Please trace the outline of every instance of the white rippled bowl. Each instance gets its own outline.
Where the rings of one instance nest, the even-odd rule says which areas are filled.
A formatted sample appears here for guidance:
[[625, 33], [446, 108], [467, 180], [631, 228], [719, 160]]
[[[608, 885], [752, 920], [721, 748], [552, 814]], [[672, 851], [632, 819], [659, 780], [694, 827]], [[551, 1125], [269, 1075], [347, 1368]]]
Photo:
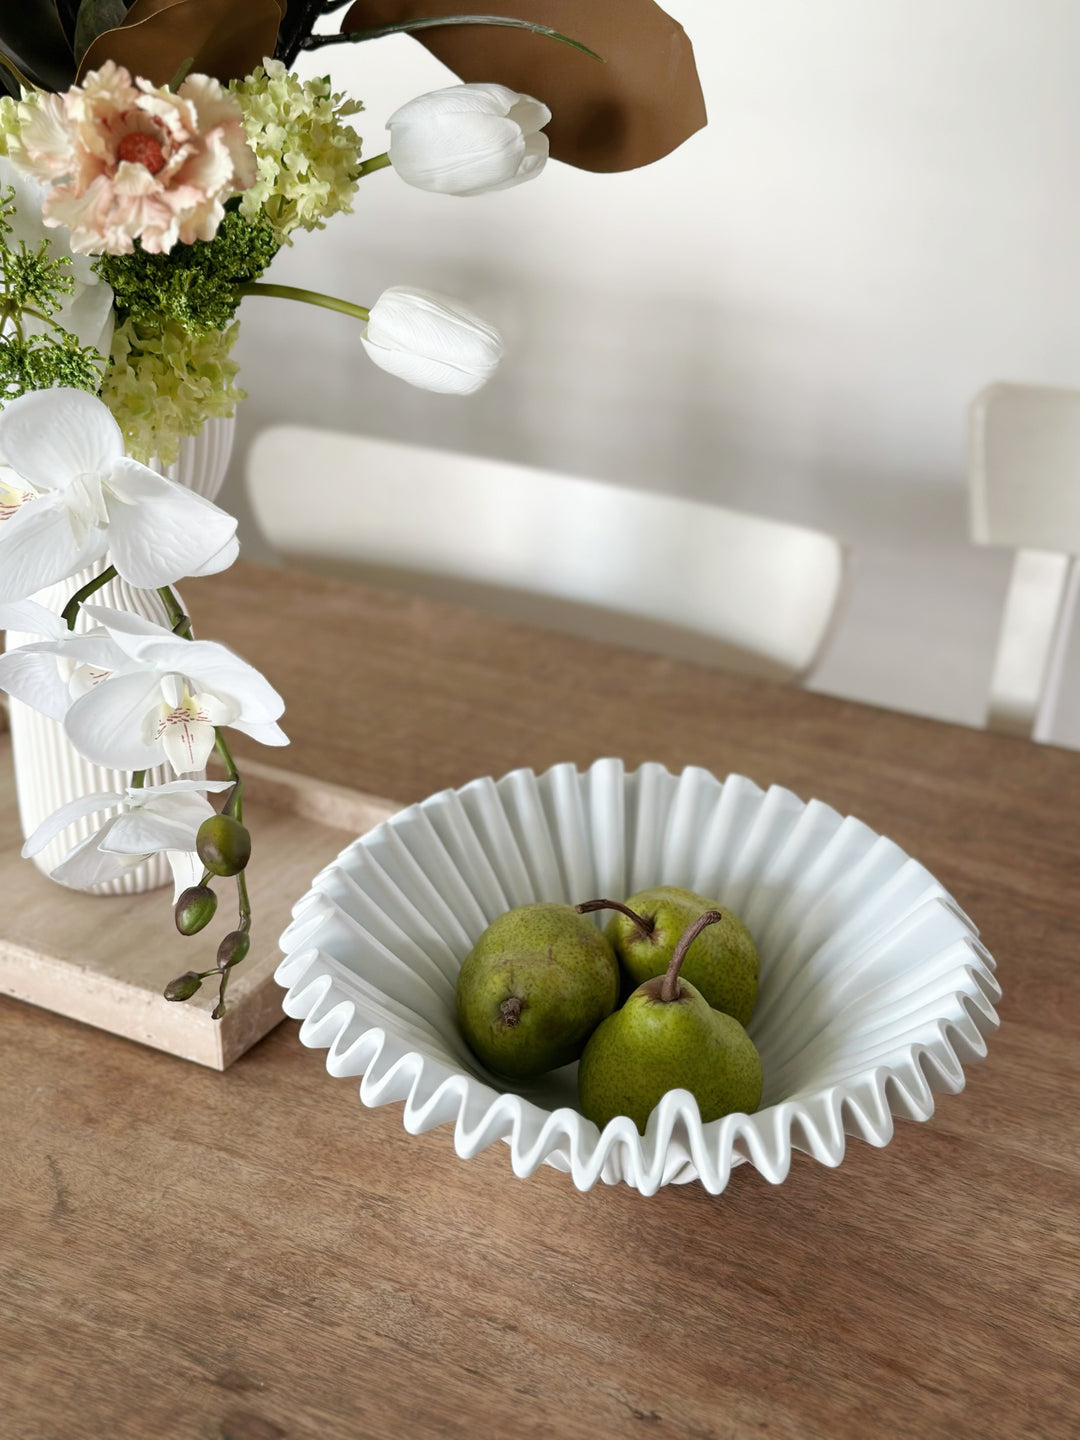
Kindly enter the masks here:
[[[739, 775], [722, 782], [698, 767], [674, 775], [655, 763], [631, 773], [611, 758], [580, 772], [571, 765], [481, 779], [403, 810], [350, 845], [314, 882], [280, 941], [285, 956], [276, 973], [288, 1015], [302, 1019], [302, 1043], [328, 1050], [327, 1068], [334, 1077], [361, 1077], [360, 1098], [369, 1106], [404, 1100], [403, 1123], [410, 1134], [453, 1123], [455, 1149], [465, 1159], [504, 1139], [516, 1175], [529, 1176], [543, 1162], [569, 1172], [578, 1188], [624, 1181], [644, 1193], [696, 1179], [715, 1194], [725, 1189], [733, 1166], [749, 1161], [773, 1184], [785, 1180], [796, 1148], [833, 1167], [842, 1161], [848, 1133], [881, 1147], [893, 1137], [894, 1115], [924, 1121], [934, 1113], [933, 1092], [963, 1089], [963, 1065], [986, 1055], [985, 1036], [997, 1027], [995, 966], [970, 921], [929, 871], [859, 821], [777, 787], [765, 791]], [[703, 1124], [689, 1092], [671, 1091], [652, 1114], [644, 1138], [625, 1117], [600, 1130], [576, 1110], [576, 1066], [565, 1067], [532, 1086], [511, 1090], [477, 1064], [458, 1033], [454, 1009], [455, 976], [477, 937], [498, 914], [523, 903], [625, 896], [659, 884], [681, 885], [714, 898], [743, 917], [759, 945], [762, 981], [750, 1031], [763, 1060], [764, 1092], [759, 1110]]]

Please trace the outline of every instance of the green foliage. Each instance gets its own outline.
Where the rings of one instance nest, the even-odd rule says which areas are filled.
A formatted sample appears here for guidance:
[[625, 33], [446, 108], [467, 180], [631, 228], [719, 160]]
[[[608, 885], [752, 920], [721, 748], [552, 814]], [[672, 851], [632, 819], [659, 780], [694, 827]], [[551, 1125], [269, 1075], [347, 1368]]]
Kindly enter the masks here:
[[118, 316], [140, 323], [174, 323], [195, 336], [222, 330], [230, 325], [239, 304], [237, 288], [259, 278], [280, 247], [269, 221], [260, 215], [249, 221], [233, 210], [227, 212], [213, 240], [177, 246], [168, 254], [149, 254], [138, 248], [130, 255], [103, 255], [96, 264], [97, 271], [113, 289]]
[[16, 208], [13, 189], [0, 190], [0, 404], [32, 390], [63, 386], [98, 392], [104, 360], [92, 347], [81, 347], [76, 338], [51, 320], [74, 290], [69, 258], [52, 258], [47, 239], [32, 249], [22, 240], [13, 244], [11, 219]]

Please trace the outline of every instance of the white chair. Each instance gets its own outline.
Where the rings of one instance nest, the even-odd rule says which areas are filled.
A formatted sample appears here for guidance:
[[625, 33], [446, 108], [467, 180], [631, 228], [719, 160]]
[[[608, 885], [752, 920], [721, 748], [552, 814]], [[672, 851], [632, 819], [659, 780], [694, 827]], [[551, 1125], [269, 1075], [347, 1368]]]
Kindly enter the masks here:
[[971, 537], [976, 544], [1014, 547], [1016, 551], [990, 686], [987, 725], [1043, 741], [1050, 739], [1060, 705], [1062, 685], [1071, 644], [1080, 572], [1074, 557], [1080, 555], [1080, 390], [999, 383], [980, 391], [970, 407], [969, 482]]
[[283, 425], [263, 431], [250, 449], [247, 468], [248, 495], [259, 526], [274, 549], [289, 559], [332, 569], [359, 567], [359, 574], [587, 635], [785, 679], [805, 674], [820, 649], [836, 605], [843, 569], [842, 547], [829, 535], [688, 500], [559, 475], [482, 458], [346, 434]]

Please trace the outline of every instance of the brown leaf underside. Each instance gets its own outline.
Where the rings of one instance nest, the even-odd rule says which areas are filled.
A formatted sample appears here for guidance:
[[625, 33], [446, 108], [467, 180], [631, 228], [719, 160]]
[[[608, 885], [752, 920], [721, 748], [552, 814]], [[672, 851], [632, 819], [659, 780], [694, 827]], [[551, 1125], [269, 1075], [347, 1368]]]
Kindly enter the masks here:
[[591, 171], [620, 171], [648, 164], [666, 155], [706, 123], [705, 107], [690, 41], [681, 26], [650, 0], [357, 0], [344, 15], [343, 31], [435, 15], [496, 14], [545, 24], [595, 50], [607, 62], [603, 65], [549, 38], [505, 28], [474, 26], [423, 31], [415, 37], [464, 81], [496, 81], [546, 102], [554, 116], [547, 129], [554, 157]]
[[[704, 102], [689, 40], [681, 26], [650, 0], [356, 0], [341, 22], [344, 31], [439, 15], [496, 13], [547, 25], [583, 43], [604, 57], [604, 65], [544, 36], [493, 26], [450, 27], [422, 32], [416, 38], [464, 81], [495, 81], [543, 100], [554, 113], [548, 129], [552, 156], [589, 171], [619, 171], [645, 165], [663, 157], [706, 123]], [[225, 81], [248, 74], [274, 47], [283, 8], [278, 0], [136, 0], [123, 25], [98, 36], [84, 56], [79, 76], [111, 59], [158, 84], [167, 84], [186, 60], [193, 60], [193, 69]]]
[[209, 74], [224, 82], [250, 73], [265, 57], [273, 53], [282, 12], [277, 0], [135, 0], [123, 25], [99, 35], [87, 50], [79, 69], [79, 77], [110, 59], [158, 85], [168, 84], [184, 62], [192, 58], [194, 72]]

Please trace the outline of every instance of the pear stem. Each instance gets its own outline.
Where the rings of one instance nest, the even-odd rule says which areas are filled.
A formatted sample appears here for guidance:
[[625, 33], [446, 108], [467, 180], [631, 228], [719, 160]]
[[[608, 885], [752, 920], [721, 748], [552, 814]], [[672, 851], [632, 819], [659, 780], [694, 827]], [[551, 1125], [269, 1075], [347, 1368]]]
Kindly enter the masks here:
[[630, 918], [636, 925], [645, 939], [652, 939], [655, 925], [655, 918], [651, 919], [641, 916], [623, 904], [606, 898], [600, 898], [579, 904], [574, 907], [578, 913], [583, 914], [605, 909], [615, 910]]
[[660, 1000], [669, 1003], [679, 999], [679, 989], [678, 982], [680, 969], [691, 946], [701, 932], [710, 925], [721, 921], [724, 917], [720, 911], [710, 910], [698, 917], [681, 935], [672, 954], [668, 967], [661, 983], [659, 995]]

